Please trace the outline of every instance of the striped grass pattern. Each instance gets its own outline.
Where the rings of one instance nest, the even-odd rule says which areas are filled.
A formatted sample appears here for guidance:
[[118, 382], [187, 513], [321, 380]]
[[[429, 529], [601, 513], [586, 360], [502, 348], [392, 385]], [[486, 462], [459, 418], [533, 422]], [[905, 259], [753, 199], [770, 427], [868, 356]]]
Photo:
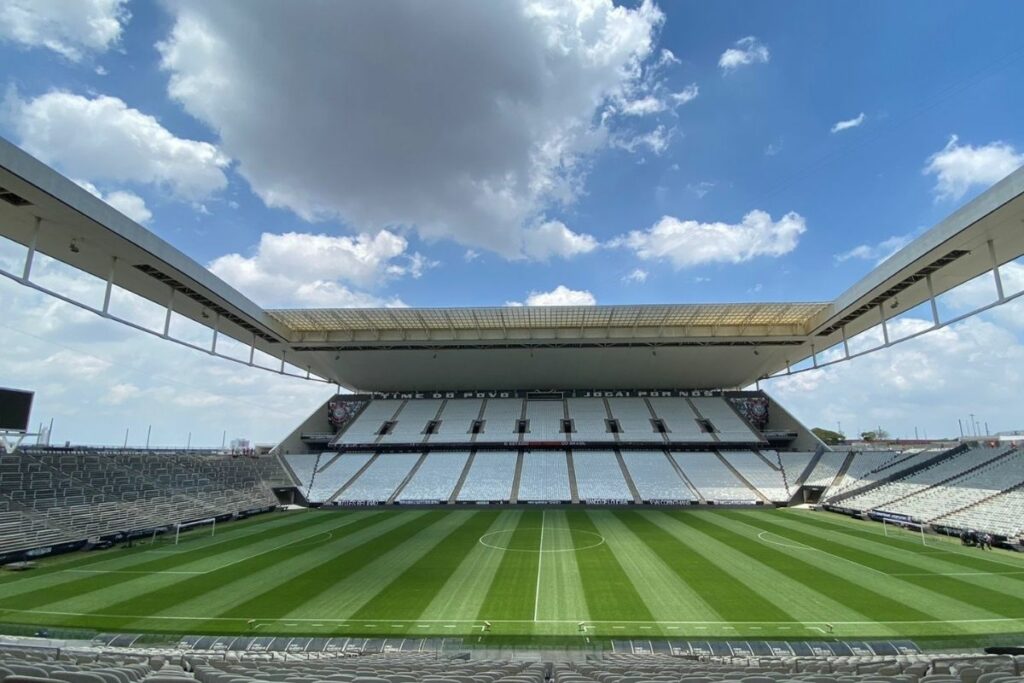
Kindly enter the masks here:
[[177, 546], [147, 545], [51, 558], [32, 572], [0, 574], [0, 623], [74, 627], [133, 632], [309, 635], [464, 636], [480, 634], [489, 621], [491, 636], [556, 636], [585, 635], [604, 637], [729, 637], [815, 639], [824, 636], [857, 638], [950, 637], [1024, 632], [1024, 561], [1009, 553], [971, 550], [946, 539], [932, 539], [927, 546], [914, 534], [886, 536], [880, 525], [804, 510], [758, 510], [590, 509], [578, 507], [541, 509], [490, 508], [330, 510], [280, 513], [220, 526], [214, 538], [197, 531]]

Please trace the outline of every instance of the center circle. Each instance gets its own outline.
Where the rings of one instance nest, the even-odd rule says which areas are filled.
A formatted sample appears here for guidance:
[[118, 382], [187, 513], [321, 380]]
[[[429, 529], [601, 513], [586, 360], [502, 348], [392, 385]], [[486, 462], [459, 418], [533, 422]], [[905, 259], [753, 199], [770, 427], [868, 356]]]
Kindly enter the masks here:
[[[503, 551], [518, 552], [547, 553], [572, 552], [594, 548], [605, 543], [605, 538], [599, 533], [579, 529], [571, 530], [565, 527], [525, 527], [521, 528], [495, 531], [486, 533], [479, 538], [479, 543], [486, 547]], [[515, 532], [524, 530], [543, 532], [543, 536], [532, 535], [527, 539], [514, 540]], [[583, 535], [577, 539], [576, 535]]]

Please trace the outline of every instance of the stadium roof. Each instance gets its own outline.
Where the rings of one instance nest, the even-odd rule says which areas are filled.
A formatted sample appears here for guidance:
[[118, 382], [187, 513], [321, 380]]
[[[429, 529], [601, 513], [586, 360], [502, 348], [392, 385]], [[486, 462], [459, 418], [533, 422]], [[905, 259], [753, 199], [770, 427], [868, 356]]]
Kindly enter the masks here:
[[264, 310], [186, 255], [0, 137], [0, 235], [29, 248], [25, 266], [0, 274], [123, 323], [172, 339], [167, 326], [156, 330], [116, 317], [104, 303], [84, 303], [52, 290], [31, 277], [32, 256], [41, 253], [125, 289], [215, 330], [210, 347], [174, 340], [220, 356], [216, 340], [226, 335], [250, 347], [249, 362], [258, 362], [257, 350], [273, 357], [278, 370], [291, 366], [354, 390], [423, 390], [506, 388], [676, 388], [741, 387], [806, 361], [856, 335], [1024, 254], [1024, 169], [1017, 170], [892, 256], [832, 302], [541, 307]]
[[763, 334], [771, 330], [799, 332], [827, 307], [827, 303], [746, 303], [742, 304], [682, 304], [666, 305], [507, 307], [413, 309], [409, 308], [357, 309], [280, 309], [268, 311], [271, 316], [297, 333], [327, 333], [355, 336], [369, 332], [374, 335], [388, 331], [396, 331], [409, 335], [429, 336], [440, 333], [487, 336], [488, 331], [529, 334], [552, 329], [580, 330], [580, 334], [596, 330], [603, 334], [616, 330], [683, 328], [714, 331], [729, 328], [739, 335]]

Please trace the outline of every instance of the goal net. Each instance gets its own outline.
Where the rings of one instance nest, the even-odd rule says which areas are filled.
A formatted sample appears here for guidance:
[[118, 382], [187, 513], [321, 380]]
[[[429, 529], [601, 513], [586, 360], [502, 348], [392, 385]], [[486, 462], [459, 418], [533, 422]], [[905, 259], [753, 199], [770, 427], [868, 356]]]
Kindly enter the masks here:
[[153, 543], [159, 545], [177, 545], [187, 540], [214, 536], [216, 532], [216, 518], [204, 519], [181, 523], [176, 523], [167, 528], [162, 534], [154, 531]]
[[912, 522], [896, 522], [887, 520], [883, 518], [882, 520], [884, 535], [888, 538], [900, 541], [909, 542], [926, 546], [930, 545], [925, 525]]

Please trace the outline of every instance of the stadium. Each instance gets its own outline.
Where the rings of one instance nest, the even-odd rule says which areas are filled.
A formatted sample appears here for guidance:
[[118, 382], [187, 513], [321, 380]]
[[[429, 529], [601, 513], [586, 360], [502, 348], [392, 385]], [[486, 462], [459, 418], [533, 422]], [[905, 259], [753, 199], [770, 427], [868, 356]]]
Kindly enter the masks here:
[[[1006, 287], [1000, 270], [1024, 256], [1024, 167], [1014, 171], [903, 246], [834, 300], [748, 303], [402, 308], [263, 308], [198, 262], [21, 148], [0, 137], [0, 235], [17, 248], [20, 262], [0, 273], [14, 283], [109, 321], [222, 361], [324, 384], [335, 393], [271, 448], [153, 449], [49, 445], [31, 430], [34, 387], [0, 389], [0, 566], [0, 668], [0, 681], [88, 683], [414, 682], [475, 683], [695, 681], [932, 681], [974, 683], [1018, 680], [1024, 663], [1024, 441], [961, 432], [959, 439], [827, 444], [761, 383], [852, 362], [1013, 302], [1024, 293]], [[105, 283], [100, 306], [53, 288], [33, 271], [40, 259], [56, 261]], [[162, 309], [163, 329], [147, 328], [110, 310], [113, 291], [122, 289]], [[952, 317], [940, 316], [939, 296], [978, 281], [991, 286], [991, 301]], [[897, 339], [890, 322], [910, 311], [925, 311], [931, 325]], [[208, 345], [172, 334], [171, 316], [185, 318], [209, 333]], [[880, 332], [881, 345], [854, 343]]]

